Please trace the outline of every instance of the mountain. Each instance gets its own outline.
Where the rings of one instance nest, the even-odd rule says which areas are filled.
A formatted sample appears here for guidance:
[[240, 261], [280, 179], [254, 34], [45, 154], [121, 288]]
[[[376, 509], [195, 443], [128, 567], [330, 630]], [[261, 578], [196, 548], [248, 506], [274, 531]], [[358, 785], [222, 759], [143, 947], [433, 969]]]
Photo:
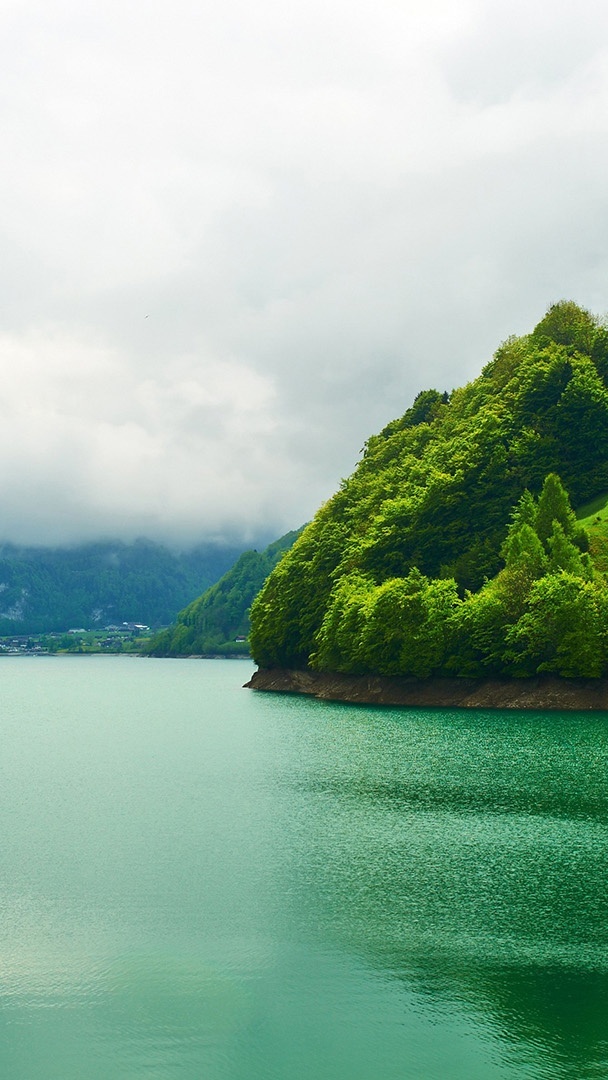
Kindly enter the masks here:
[[261, 552], [250, 550], [242, 554], [232, 568], [217, 582], [179, 613], [175, 624], [155, 636], [144, 648], [146, 655], [159, 656], [179, 656], [211, 653], [225, 655], [248, 654], [247, 636], [249, 632], [249, 607], [269, 574], [301, 533], [302, 529], [285, 534]]
[[[547, 671], [566, 676], [598, 676], [608, 670], [608, 622], [607, 555], [591, 500], [603, 507], [608, 486], [608, 328], [569, 300], [553, 305], [531, 334], [507, 340], [475, 380], [450, 394], [433, 390], [421, 392], [406, 413], [368, 441], [359, 467], [317, 515], [271, 575], [252, 607], [250, 643], [253, 657], [261, 668], [288, 668], [384, 675], [530, 675]], [[586, 519], [586, 528], [576, 521], [568, 498]]]
[[234, 546], [201, 545], [188, 552], [176, 553], [153, 541], [141, 540], [129, 544], [118, 542], [91, 543], [69, 548], [30, 548], [5, 544], [0, 547], [0, 635], [40, 633], [77, 627], [92, 628], [110, 623], [137, 622], [152, 626], [166, 625], [189, 600], [219, 578], [234, 561], [242, 549]]

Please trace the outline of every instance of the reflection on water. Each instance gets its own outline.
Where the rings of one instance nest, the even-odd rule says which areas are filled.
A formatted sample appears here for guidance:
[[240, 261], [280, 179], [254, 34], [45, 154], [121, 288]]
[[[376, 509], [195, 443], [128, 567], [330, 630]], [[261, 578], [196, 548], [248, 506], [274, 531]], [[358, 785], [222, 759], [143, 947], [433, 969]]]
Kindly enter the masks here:
[[608, 1079], [608, 790], [608, 715], [389, 710], [340, 706], [240, 690], [250, 670], [241, 662], [130, 661], [117, 658], [17, 659], [0, 664], [0, 1074], [12, 1080], [195, 1080], [445, 1080], [516, 1078], [580, 1080]]

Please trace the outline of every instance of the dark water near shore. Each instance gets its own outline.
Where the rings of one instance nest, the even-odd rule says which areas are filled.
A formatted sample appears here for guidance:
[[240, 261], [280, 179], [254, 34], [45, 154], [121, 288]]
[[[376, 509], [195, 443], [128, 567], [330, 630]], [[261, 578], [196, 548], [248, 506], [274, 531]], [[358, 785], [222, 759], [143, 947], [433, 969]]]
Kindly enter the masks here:
[[252, 669], [248, 662], [65, 658], [3, 658], [0, 662], [0, 1076], [16, 1080], [491, 1080], [502, 1078], [608, 1079], [608, 714], [368, 709], [241, 690]]

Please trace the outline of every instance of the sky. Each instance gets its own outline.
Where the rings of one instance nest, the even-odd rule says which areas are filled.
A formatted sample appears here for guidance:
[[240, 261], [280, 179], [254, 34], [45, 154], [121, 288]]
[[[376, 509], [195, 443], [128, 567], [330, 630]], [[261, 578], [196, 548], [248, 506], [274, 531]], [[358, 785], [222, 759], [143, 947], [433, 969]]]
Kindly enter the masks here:
[[608, 4], [591, 0], [424, 0], [171, 0], [0, 0], [0, 229], [0, 541], [45, 545], [142, 536], [185, 547], [208, 539], [249, 543], [276, 536], [307, 521], [354, 468], [366, 439], [407, 408], [422, 388], [451, 389], [476, 376], [505, 337], [530, 331], [553, 301], [570, 298], [603, 317], [608, 311]]

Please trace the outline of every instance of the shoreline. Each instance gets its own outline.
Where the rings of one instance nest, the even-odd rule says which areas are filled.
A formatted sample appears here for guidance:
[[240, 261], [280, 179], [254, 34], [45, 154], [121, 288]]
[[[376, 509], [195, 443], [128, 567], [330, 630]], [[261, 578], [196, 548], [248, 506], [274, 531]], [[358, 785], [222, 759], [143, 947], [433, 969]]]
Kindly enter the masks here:
[[321, 700], [358, 704], [389, 706], [573, 711], [608, 711], [608, 679], [567, 679], [547, 674], [524, 679], [431, 678], [422, 680], [411, 677], [395, 677], [355, 675], [286, 669], [258, 669], [244, 687], [258, 691], [309, 695]]

